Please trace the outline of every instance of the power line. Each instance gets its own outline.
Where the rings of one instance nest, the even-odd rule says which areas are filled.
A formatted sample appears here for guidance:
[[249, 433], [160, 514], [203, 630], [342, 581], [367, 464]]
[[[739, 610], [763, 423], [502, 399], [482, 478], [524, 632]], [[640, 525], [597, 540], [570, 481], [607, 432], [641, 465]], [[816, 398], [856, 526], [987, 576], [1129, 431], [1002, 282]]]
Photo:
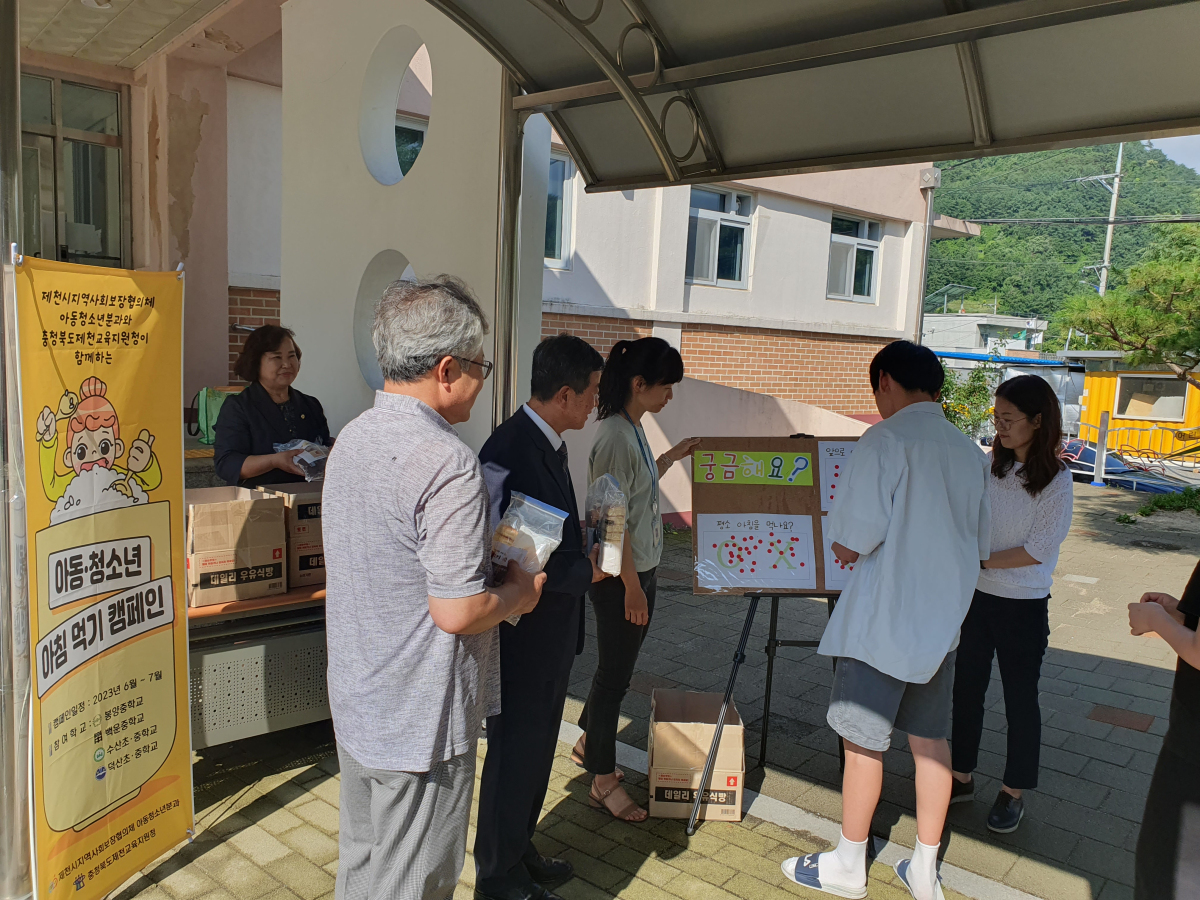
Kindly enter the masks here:
[[1081, 269], [1084, 263], [1072, 262], [1043, 263], [1002, 260], [980, 260], [961, 258], [951, 258], [930, 256], [930, 263], [937, 262], [945, 262], [957, 264], [972, 265], [995, 266], [1024, 267], [1066, 268]]
[[[1042, 182], [1015, 182], [1006, 184], [991, 182], [940, 188], [940, 193], [983, 191], [996, 191], [1012, 189], [1023, 189], [1047, 187], [1085, 186], [1080, 182], [1073, 180], [1066, 181]], [[1134, 184], [1150, 185], [1186, 184], [1200, 189], [1200, 178], [1194, 179], [1173, 179], [1167, 180], [1145, 179], [1123, 179], [1123, 186]]]
[[1136, 225], [1182, 223], [1200, 223], [1200, 213], [1169, 216], [1158, 215], [1146, 216], [1119, 216], [1110, 218], [1105, 216], [1061, 218], [982, 218], [965, 220], [973, 224], [1009, 225]]

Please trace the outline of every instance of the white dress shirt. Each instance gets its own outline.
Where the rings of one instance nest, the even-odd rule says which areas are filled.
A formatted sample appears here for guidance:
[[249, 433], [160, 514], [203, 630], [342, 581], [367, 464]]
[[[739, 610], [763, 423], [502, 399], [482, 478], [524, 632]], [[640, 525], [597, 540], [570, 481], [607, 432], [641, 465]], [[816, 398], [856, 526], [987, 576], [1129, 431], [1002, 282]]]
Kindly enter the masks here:
[[968, 611], [979, 576], [979, 562], [990, 555], [990, 513], [987, 486], [989, 460], [975, 444], [946, 419], [939, 403], [921, 402], [906, 407], [867, 430], [857, 442], [828, 522], [832, 540], [861, 555], [838, 601], [818, 650], [823, 655], [854, 658], [907, 683], [927, 683], [957, 644], [960, 627]]
[[553, 448], [557, 451], [564, 442], [563, 438], [550, 426], [526, 403], [522, 407], [525, 412], [538, 427], [547, 438]]

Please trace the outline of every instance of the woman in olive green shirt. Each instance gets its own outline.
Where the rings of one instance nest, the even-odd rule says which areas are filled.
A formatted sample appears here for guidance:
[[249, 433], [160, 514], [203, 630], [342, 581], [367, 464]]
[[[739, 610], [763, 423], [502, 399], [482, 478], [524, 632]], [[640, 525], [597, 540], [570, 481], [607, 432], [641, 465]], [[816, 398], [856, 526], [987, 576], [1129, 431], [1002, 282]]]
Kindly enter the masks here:
[[632, 801], [621, 786], [615, 758], [619, 713], [653, 612], [656, 586], [655, 572], [661, 557], [663, 543], [658, 480], [677, 462], [690, 454], [700, 439], [687, 439], [654, 460], [641, 421], [644, 413], [659, 413], [672, 398], [672, 388], [683, 378], [684, 368], [680, 353], [660, 338], [646, 338], [632, 342], [619, 340], [610, 353], [599, 384], [599, 430], [589, 458], [589, 483], [606, 473], [616, 478], [627, 498], [626, 533], [621, 576], [596, 583], [589, 591], [597, 619], [598, 663], [589, 696], [578, 722], [584, 732], [571, 757], [594, 775], [589, 802], [622, 820], [636, 822], [646, 819], [647, 812]]

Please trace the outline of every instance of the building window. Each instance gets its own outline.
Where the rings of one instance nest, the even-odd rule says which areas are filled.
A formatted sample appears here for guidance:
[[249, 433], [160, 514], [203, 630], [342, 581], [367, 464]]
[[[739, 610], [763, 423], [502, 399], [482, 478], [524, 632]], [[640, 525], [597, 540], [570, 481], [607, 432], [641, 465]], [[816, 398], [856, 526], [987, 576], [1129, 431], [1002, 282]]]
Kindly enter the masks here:
[[1188, 383], [1173, 376], [1148, 376], [1118, 375], [1118, 383], [1116, 417], [1129, 419], [1182, 422], [1185, 417], [1185, 403]]
[[691, 192], [691, 206], [688, 231], [685, 277], [689, 283], [715, 285], [720, 287], [745, 288], [748, 282], [750, 234], [754, 199], [748, 194], [709, 188], [692, 187]]
[[547, 268], [570, 269], [571, 245], [571, 225], [574, 167], [572, 161], [565, 153], [553, 152], [551, 156], [547, 197], [547, 212], [544, 255]]
[[35, 257], [106, 267], [129, 267], [131, 254], [125, 111], [127, 98], [121, 90], [92, 83], [79, 83], [40, 73], [21, 73], [22, 120], [22, 168], [21, 173], [22, 253]]
[[396, 118], [395, 133], [396, 151], [402, 174], [406, 176], [414, 163], [422, 148], [428, 127], [429, 120], [397, 114]]
[[881, 223], [835, 214], [832, 218], [827, 293], [830, 298], [863, 302], [875, 301]]

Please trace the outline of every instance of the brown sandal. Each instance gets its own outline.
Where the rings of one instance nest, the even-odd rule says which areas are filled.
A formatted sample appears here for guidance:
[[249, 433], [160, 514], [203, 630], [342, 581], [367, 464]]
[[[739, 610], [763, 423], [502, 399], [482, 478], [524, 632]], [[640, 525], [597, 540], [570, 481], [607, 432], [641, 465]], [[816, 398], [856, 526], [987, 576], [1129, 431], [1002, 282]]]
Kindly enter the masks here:
[[[597, 795], [594, 780], [589, 793], [589, 805], [594, 808], [604, 810], [618, 820], [635, 824], [644, 821], [648, 816], [636, 819], [630, 817], [636, 812], [646, 812], [626, 794], [619, 784], [601, 794]], [[615, 809], [607, 801], [619, 788], [627, 801], [623, 806]]]
[[[584, 752], [586, 735], [582, 735], [573, 747], [570, 756], [571, 761], [577, 766], [581, 768], [585, 766]], [[615, 768], [614, 773], [618, 781], [621, 782], [625, 780], [625, 773], [619, 768]]]

